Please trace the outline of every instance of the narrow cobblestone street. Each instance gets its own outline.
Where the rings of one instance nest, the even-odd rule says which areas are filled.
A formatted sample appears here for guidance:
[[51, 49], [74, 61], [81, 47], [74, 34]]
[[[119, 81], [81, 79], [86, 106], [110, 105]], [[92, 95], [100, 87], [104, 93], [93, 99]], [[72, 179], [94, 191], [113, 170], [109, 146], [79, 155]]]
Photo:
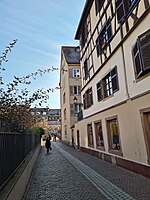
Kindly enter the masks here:
[[144, 177], [131, 172], [117, 166], [109, 163], [100, 159], [74, 149], [58, 141], [56, 142], [52, 142], [52, 150], [50, 154], [46, 154], [46, 150], [43, 145], [34, 169], [28, 186], [25, 192], [24, 196], [22, 200], [63, 200], [94, 200], [119, 199], [121, 200], [125, 199], [150, 200], [150, 179]]

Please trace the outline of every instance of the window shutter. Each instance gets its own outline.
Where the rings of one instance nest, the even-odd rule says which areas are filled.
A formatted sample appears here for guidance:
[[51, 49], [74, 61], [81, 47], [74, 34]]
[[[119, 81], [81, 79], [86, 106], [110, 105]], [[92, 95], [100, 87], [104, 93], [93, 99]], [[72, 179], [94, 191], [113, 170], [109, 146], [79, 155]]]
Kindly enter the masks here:
[[81, 94], [81, 88], [82, 87], [78, 86], [78, 94]]
[[97, 98], [99, 102], [102, 98], [102, 87], [101, 82], [100, 80], [97, 84]]
[[126, 14], [126, 9], [125, 0], [116, 0], [115, 5], [116, 7], [116, 11], [119, 24], [120, 23]]
[[90, 105], [89, 106], [93, 105], [93, 99], [92, 86], [89, 90], [89, 96], [90, 100], [89, 98], [90, 102]]
[[101, 55], [100, 54], [100, 46], [99, 35], [98, 38], [96, 40], [96, 44], [97, 56]]
[[141, 49], [141, 55], [143, 66], [144, 71], [148, 70], [149, 68], [150, 70], [150, 29], [145, 33], [143, 34], [139, 37], [139, 41]]
[[110, 18], [109, 18], [106, 24], [107, 33], [108, 37], [108, 41], [111, 39], [112, 35], [112, 31]]
[[118, 82], [118, 76], [117, 71], [117, 67], [114, 67], [111, 72], [112, 85], [113, 91], [114, 92], [119, 89]]
[[132, 52], [134, 61], [135, 69], [137, 78], [138, 77], [142, 74], [143, 70], [142, 66], [140, 53], [139, 46], [139, 42], [137, 41], [133, 48]]
[[89, 75], [88, 72], [89, 74], [88, 69], [88, 63], [87, 58], [84, 63], [84, 68], [85, 80], [88, 78]]
[[73, 95], [73, 86], [70, 86], [70, 95]]
[[69, 78], [72, 78], [73, 77], [73, 73], [72, 69], [69, 69]]

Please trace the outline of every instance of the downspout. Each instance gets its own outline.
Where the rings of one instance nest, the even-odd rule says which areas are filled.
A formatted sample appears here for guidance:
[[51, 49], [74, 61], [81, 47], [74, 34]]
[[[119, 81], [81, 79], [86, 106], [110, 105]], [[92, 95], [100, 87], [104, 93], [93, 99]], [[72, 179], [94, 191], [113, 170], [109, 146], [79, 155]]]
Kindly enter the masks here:
[[[121, 45], [121, 49], [123, 60], [123, 66], [125, 81], [125, 85], [127, 97], [128, 101], [130, 98], [129, 91], [127, 81], [127, 74], [126, 69], [125, 58], [123, 46], [123, 42]], [[121, 40], [123, 40], [123, 33], [121, 23], [120, 26], [120, 30], [121, 36]]]

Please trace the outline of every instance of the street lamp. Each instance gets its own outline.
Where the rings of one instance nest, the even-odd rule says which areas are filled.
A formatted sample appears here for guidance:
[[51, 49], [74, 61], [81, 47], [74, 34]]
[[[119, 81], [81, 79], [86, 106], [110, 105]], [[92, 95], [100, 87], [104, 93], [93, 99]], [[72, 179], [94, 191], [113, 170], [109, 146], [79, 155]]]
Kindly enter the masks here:
[[76, 103], [77, 105], [77, 99], [76, 95], [73, 99], [75, 105]]

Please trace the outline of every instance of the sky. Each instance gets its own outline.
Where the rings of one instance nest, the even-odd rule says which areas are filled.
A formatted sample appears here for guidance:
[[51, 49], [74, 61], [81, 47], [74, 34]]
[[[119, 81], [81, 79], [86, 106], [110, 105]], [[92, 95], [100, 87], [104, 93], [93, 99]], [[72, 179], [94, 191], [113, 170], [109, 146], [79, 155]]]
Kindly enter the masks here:
[[[2, 55], [9, 43], [13, 41], [13, 39], [17, 39], [17, 42], [11, 52], [7, 56], [9, 62], [3, 63], [3, 66], [6, 70], [2, 73], [0, 75], [5, 83], [10, 83], [13, 79], [14, 76], [22, 77], [35, 72], [39, 69], [47, 69], [52, 67], [60, 68], [61, 46], [75, 46], [79, 45], [79, 41], [74, 40], [75, 35], [86, 0], [15, 0], [0, 0], [0, 56]], [[46, 88], [54, 88], [59, 86], [60, 72], [57, 70], [36, 78], [28, 88], [32, 93], [40, 88], [48, 89]], [[42, 107], [48, 106], [51, 108], [60, 108], [60, 103], [59, 90], [53, 90], [55, 91], [50, 93], [48, 104], [44, 104]]]

